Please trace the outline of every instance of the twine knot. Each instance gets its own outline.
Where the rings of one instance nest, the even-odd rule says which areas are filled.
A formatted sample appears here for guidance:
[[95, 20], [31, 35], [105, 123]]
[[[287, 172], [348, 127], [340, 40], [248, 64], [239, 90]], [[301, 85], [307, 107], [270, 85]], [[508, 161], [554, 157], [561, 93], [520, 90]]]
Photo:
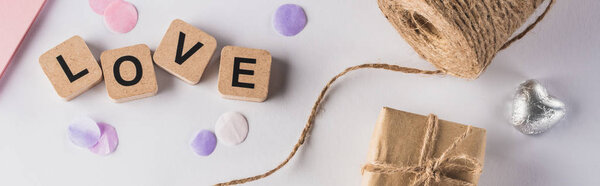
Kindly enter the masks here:
[[424, 174], [420, 174], [422, 178], [419, 179], [431, 179], [435, 180], [437, 182], [441, 181], [441, 174], [439, 169], [438, 171], [439, 166], [436, 162], [432, 161], [427, 161], [425, 168]]
[[[475, 159], [462, 154], [454, 156], [448, 156], [471, 132], [471, 126], [468, 126], [466, 131], [461, 135], [455, 139], [453, 143], [437, 158], [432, 158], [433, 151], [438, 129], [438, 119], [436, 115], [431, 114], [428, 116], [426, 133], [421, 150], [419, 162], [417, 165], [407, 166], [398, 166], [393, 164], [382, 162], [374, 162], [364, 165], [361, 172], [365, 171], [384, 174], [402, 173], [401, 174], [411, 173], [416, 175], [410, 185], [423, 185], [428, 186], [434, 183], [439, 183], [443, 181], [453, 185], [463, 185], [470, 186], [475, 184], [457, 178], [453, 178], [446, 175], [447, 173], [455, 171], [461, 171], [471, 173], [480, 173], [482, 168], [481, 164]], [[456, 162], [463, 162], [462, 164]]]

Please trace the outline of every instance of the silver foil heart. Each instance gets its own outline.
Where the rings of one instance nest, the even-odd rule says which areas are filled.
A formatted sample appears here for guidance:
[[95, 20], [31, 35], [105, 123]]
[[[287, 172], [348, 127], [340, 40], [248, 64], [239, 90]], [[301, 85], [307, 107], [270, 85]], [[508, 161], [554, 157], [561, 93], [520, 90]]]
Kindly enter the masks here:
[[513, 100], [512, 125], [524, 134], [538, 134], [544, 132], [560, 121], [566, 113], [566, 108], [564, 103], [548, 95], [548, 94], [545, 88], [535, 80], [527, 80], [519, 86]]

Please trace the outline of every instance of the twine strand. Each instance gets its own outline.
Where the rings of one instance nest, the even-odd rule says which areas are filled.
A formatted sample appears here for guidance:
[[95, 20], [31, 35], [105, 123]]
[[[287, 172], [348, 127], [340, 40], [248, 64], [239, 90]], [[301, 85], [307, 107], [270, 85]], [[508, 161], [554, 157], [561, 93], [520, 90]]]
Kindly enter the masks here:
[[516, 41], [521, 39], [522, 38], [536, 26], [546, 15], [550, 9], [551, 9], [555, 2], [555, 0], [550, 0], [549, 5], [548, 3], [547, 7], [541, 15], [537, 17], [535, 21], [530, 25], [526, 27], [526, 29], [521, 32], [503, 44], [503, 46], [498, 50], [503, 50], [507, 48], [513, 43]]
[[[298, 140], [284, 161], [280, 163], [274, 168], [262, 174], [250, 177], [230, 181], [216, 184], [218, 186], [233, 185], [246, 183], [267, 177], [273, 174], [284, 166], [294, 157], [298, 150], [304, 143], [313, 125], [320, 105], [328, 90], [336, 80], [350, 72], [361, 69], [381, 69], [412, 74], [440, 75], [447, 74], [447, 70], [423, 70], [388, 64], [363, 64], [361, 65], [353, 66], [346, 69], [332, 78], [321, 91], [311, 110], [310, 114], [303, 130]], [[536, 18], [536, 20], [523, 31], [504, 43], [498, 51], [502, 50], [506, 48], [516, 41], [520, 39], [532, 30], [544, 18], [555, 2], [555, 0], [550, 0], [550, 2], [542, 14]], [[477, 167], [482, 167], [479, 163], [473, 159], [465, 157], [453, 157], [441, 159], [445, 161], [438, 162], [436, 166], [457, 167], [461, 165], [453, 164], [449, 164], [444, 162], [461, 159], [473, 164]], [[394, 172], [411, 172], [420, 171], [415, 168], [395, 169], [383, 168], [388, 166], [384, 166], [382, 167], [377, 167], [378, 170], [384, 170]], [[444, 177], [438, 178], [453, 183], [457, 181]], [[462, 169], [467, 169], [465, 171], [476, 172], [481, 170], [476, 170], [468, 169], [468, 167], [462, 167]], [[370, 164], [372, 169], [374, 170], [376, 164]], [[457, 185], [462, 185], [465, 183], [454, 183]], [[418, 26], [422, 29], [421, 25]], [[414, 20], [414, 14], [412, 18]]]
[[437, 70], [431, 71], [405, 67], [400, 66], [396, 65], [384, 64], [364, 64], [355, 66], [346, 69], [332, 78], [321, 91], [319, 95], [312, 108], [311, 113], [305, 126], [297, 142], [294, 146], [292, 150], [284, 161], [274, 168], [262, 174], [250, 177], [239, 179], [234, 180], [227, 182], [216, 184], [218, 186], [232, 185], [245, 183], [257, 180], [268, 176], [280, 169], [290, 161], [296, 153], [298, 151], [299, 147], [303, 145], [308, 134], [312, 127], [320, 105], [326, 94], [329, 89], [335, 81], [349, 72], [361, 69], [382, 69], [399, 72], [402, 72], [410, 74], [429, 74], [427, 75], [445, 74], [445, 72], [441, 70]]

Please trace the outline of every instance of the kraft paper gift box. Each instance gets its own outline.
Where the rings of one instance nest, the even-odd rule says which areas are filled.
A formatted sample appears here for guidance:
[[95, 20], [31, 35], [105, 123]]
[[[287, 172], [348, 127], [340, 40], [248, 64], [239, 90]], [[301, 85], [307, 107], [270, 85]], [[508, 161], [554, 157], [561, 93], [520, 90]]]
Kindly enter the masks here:
[[483, 129], [438, 119], [435, 115], [425, 116], [392, 109], [386, 107], [381, 111], [371, 139], [366, 163], [363, 167], [362, 185], [477, 185], [483, 166], [485, 151], [485, 143], [486, 131]]

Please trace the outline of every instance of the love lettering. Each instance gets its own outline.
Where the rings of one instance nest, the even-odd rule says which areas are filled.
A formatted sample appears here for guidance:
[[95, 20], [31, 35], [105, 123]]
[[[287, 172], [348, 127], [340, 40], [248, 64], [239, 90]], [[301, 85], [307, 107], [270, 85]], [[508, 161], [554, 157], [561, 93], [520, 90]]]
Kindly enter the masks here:
[[[154, 64], [193, 86], [199, 82], [217, 47], [217, 42], [215, 38], [199, 29], [181, 20], [177, 19], [173, 21], [153, 55], [148, 46], [141, 44], [110, 50], [102, 52], [99, 64], [82, 38], [78, 36], [73, 36], [40, 56], [39, 63], [59, 96], [67, 101], [76, 97], [97, 84], [104, 79], [109, 97], [116, 102], [123, 102], [152, 96], [156, 94], [158, 89], [154, 68]], [[231, 46], [225, 46], [221, 51], [221, 55], [218, 82], [218, 90], [224, 98], [261, 102], [267, 99], [272, 59], [270, 53], [265, 50]]]

